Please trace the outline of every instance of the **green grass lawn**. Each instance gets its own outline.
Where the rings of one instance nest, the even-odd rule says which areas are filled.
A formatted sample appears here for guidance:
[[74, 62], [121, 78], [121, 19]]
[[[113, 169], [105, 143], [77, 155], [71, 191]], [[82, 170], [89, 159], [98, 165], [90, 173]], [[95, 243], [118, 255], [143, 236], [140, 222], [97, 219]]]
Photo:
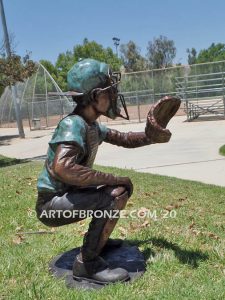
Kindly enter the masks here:
[[225, 145], [224, 145], [220, 147], [219, 152], [221, 155], [225, 156]]
[[[37, 193], [36, 188], [36, 179], [42, 167], [42, 162], [24, 162], [7, 160], [1, 156], [0, 161], [1, 229], [0, 240], [1, 245], [0, 284], [0, 299], [45, 299], [100, 299], [208, 299], [225, 299], [225, 261], [224, 257], [225, 247], [225, 212], [224, 208], [225, 196], [225, 188], [172, 178], [113, 168], [95, 167], [100, 170], [131, 178], [134, 184], [134, 192], [126, 209], [144, 210], [146, 208], [156, 212], [157, 220], [146, 218], [133, 219], [129, 218], [120, 220], [112, 237], [121, 237], [138, 246], [144, 254], [147, 261], [147, 271], [140, 279], [131, 284], [117, 284], [108, 286], [98, 291], [83, 291], [67, 289], [63, 280], [57, 280], [48, 273], [48, 264], [51, 258], [62, 252], [81, 245], [84, 232], [87, 228], [88, 220], [54, 229], [45, 226], [36, 219], [34, 211]], [[17, 235], [22, 231], [49, 231], [52, 233], [40, 234], [27, 234]]]

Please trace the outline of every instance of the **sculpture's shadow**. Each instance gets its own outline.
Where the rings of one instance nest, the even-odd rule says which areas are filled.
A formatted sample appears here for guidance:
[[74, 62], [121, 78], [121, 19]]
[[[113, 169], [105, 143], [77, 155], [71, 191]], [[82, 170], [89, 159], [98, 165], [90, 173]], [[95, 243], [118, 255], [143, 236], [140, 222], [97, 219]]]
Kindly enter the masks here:
[[[110, 268], [115, 268], [120, 267], [126, 269], [129, 273], [131, 282], [143, 275], [146, 269], [146, 261], [151, 257], [155, 257], [155, 252], [151, 249], [152, 245], [162, 248], [173, 250], [175, 255], [182, 264], [187, 264], [194, 268], [198, 268], [198, 262], [208, 259], [208, 256], [200, 251], [193, 251], [180, 248], [177, 244], [167, 241], [165, 238], [153, 238], [146, 240], [128, 240], [124, 241], [121, 247], [108, 248], [101, 253], [101, 255], [109, 264]], [[52, 260], [49, 265], [51, 271], [56, 278], [65, 278], [66, 285], [71, 288], [94, 289], [98, 289], [104, 287], [103, 285], [85, 282], [79, 282], [73, 279], [72, 270], [73, 263], [75, 256], [79, 254], [80, 248], [75, 248], [59, 255]], [[137, 247], [145, 244], [150, 245], [142, 253]]]
[[156, 246], [163, 249], [173, 250], [174, 252], [175, 257], [179, 260], [180, 263], [189, 265], [189, 266], [193, 268], [197, 268], [199, 264], [200, 261], [203, 261], [208, 259], [208, 255], [199, 250], [193, 251], [194, 250], [183, 249], [176, 244], [168, 241], [166, 239], [162, 238], [158, 238], [152, 237], [152, 238], [145, 240], [127, 240], [127, 242], [131, 245], [140, 246], [146, 244], [150, 245], [142, 252], [146, 261], [150, 256], [154, 257], [155, 256], [155, 252], [151, 249], [152, 246]]

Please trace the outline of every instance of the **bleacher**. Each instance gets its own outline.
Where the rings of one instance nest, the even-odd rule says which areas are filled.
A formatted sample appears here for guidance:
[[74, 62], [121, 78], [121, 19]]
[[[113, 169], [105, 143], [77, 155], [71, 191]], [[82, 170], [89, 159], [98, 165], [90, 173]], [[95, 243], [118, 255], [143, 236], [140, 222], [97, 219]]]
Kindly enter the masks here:
[[216, 73], [202, 74], [192, 75], [188, 75], [184, 77], [176, 77], [176, 87], [177, 95], [182, 98], [185, 104], [185, 109], [187, 116], [188, 121], [194, 120], [200, 116], [210, 115], [225, 116], [225, 94], [224, 80], [225, 72], [214, 72]]

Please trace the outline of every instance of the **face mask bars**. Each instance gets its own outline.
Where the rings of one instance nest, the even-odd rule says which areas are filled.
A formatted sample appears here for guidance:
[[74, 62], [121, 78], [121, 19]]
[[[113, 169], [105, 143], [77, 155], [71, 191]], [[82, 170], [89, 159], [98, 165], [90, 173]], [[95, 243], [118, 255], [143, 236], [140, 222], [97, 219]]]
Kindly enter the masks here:
[[124, 97], [122, 94], [118, 94], [118, 97], [117, 100], [119, 97], [121, 104], [122, 102], [122, 106], [126, 115], [127, 116], [124, 116], [120, 114], [118, 115], [122, 118], [128, 120], [130, 120], [127, 108]]
[[[111, 107], [116, 115], [126, 120], [128, 120], [130, 119], [124, 97], [121, 93], [118, 94], [117, 85], [119, 84], [121, 77], [121, 73], [115, 73], [114, 72], [111, 78], [112, 82], [114, 82], [114, 83], [107, 87], [102, 89], [97, 88], [92, 91], [93, 92], [100, 90], [101, 91], [105, 91], [109, 90], [110, 94]], [[118, 100], [120, 101], [124, 110], [125, 114], [125, 116], [117, 113], [117, 104]], [[115, 97], [116, 93], [118, 95]], [[115, 82], [114, 79], [114, 78], [116, 78]], [[115, 76], [114, 74], [115, 74], [117, 75]]]

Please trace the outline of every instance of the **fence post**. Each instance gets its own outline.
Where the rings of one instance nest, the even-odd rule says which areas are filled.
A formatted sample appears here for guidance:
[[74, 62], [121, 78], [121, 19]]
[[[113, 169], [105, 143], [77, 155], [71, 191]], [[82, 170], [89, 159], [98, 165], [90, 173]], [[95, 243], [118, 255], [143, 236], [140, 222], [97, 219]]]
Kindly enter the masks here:
[[43, 70], [44, 72], [45, 88], [45, 98], [46, 114], [46, 127], [50, 126], [49, 125], [49, 123], [48, 120], [49, 122], [48, 113], [49, 115], [48, 110], [48, 90], [47, 81], [46, 74], [45, 70]]
[[60, 103], [61, 111], [60, 118], [61, 120], [64, 116], [64, 110], [62, 97], [60, 95]]
[[136, 100], [138, 112], [138, 116], [139, 124], [141, 122], [140, 109], [140, 103], [137, 91], [136, 92]]
[[30, 130], [31, 132], [32, 129], [30, 117], [29, 110], [29, 102], [27, 102], [27, 111], [28, 119]]
[[225, 103], [224, 90], [224, 71], [222, 74], [222, 82], [223, 94], [223, 98], [224, 112], [224, 119], [225, 117]]
[[153, 70], [151, 70], [152, 76], [152, 83], [153, 97], [153, 103], [155, 103], [155, 95], [154, 82], [154, 75]]

